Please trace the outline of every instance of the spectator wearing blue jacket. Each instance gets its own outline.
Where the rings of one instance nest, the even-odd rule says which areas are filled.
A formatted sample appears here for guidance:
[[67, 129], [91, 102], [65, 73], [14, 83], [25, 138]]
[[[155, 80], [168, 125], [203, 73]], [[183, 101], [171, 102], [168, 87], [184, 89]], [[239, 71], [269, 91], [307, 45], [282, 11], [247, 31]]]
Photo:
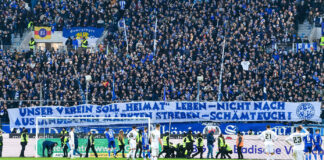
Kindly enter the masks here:
[[82, 155], [78, 150], [78, 137], [76, 133], [74, 135], [74, 141], [75, 147], [73, 155], [75, 155], [77, 152], [80, 156], [81, 158], [82, 156]]
[[43, 157], [47, 157], [45, 155], [45, 149], [47, 149], [48, 158], [49, 156], [50, 158], [53, 152], [53, 148], [58, 145], [58, 143], [50, 141], [46, 141], [48, 140], [44, 141], [42, 145], [43, 147]]
[[207, 136], [207, 146], [208, 148], [207, 159], [209, 159], [210, 155], [213, 160], [213, 146], [215, 145], [213, 145], [215, 141], [215, 139], [213, 135], [214, 133], [214, 131], [210, 131]]
[[75, 49], [75, 51], [78, 47], [78, 41], [75, 36], [72, 42], [73, 49]]

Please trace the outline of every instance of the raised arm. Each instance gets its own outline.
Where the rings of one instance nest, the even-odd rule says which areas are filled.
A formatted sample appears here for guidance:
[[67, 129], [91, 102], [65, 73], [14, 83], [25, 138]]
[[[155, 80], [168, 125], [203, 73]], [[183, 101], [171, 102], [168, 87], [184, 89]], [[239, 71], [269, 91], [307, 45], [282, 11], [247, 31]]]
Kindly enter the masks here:
[[309, 135], [309, 132], [305, 129], [303, 127], [302, 132], [303, 130], [302, 137], [308, 136], [306, 135]]

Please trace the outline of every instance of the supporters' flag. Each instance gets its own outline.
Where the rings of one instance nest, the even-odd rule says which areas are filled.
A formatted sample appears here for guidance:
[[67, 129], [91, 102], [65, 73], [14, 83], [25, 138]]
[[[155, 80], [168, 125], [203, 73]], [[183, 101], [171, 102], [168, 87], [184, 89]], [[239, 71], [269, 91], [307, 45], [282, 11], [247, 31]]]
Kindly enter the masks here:
[[109, 83], [110, 82], [105, 81], [107, 82], [103, 82], [102, 84], [104, 87], [108, 87]]
[[300, 51], [304, 52], [305, 48], [305, 47], [304, 43], [297, 43], [296, 47], [297, 45], [297, 53], [300, 49]]
[[112, 91], [112, 100], [115, 100], [116, 99], [115, 90], [114, 83], [115, 85], [115, 77], [113, 73], [113, 84], [112, 88], [113, 86]]
[[322, 32], [322, 36], [324, 36], [324, 22], [322, 22], [322, 29], [321, 27]]
[[35, 25], [34, 31], [34, 35], [35, 39], [51, 39], [51, 27], [36, 27]]
[[297, 51], [300, 50], [303, 52], [306, 50], [311, 51], [317, 51], [317, 43], [315, 42], [313, 43], [297, 43], [296, 47]]
[[317, 44], [315, 41], [314, 43], [310, 44], [312, 43], [308, 43], [306, 49], [310, 51], [317, 51]]

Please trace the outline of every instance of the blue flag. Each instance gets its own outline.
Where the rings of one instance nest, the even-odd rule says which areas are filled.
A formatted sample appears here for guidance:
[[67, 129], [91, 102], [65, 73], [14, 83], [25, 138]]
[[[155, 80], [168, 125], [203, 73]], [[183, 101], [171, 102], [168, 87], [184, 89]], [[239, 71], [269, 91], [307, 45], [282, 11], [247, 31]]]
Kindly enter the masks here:
[[322, 32], [322, 36], [324, 36], [324, 22], [322, 22], [322, 30], [321, 28]]
[[112, 88], [113, 86], [112, 91], [112, 100], [115, 100], [116, 99], [115, 90], [114, 83], [115, 85], [115, 77], [113, 73], [113, 84]]

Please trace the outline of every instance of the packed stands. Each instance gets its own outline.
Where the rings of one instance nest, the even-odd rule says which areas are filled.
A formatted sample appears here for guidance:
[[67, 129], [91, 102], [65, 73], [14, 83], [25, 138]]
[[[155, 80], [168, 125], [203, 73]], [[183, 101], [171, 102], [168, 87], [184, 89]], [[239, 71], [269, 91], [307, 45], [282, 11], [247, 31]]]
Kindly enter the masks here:
[[[298, 17], [300, 4], [293, 0], [274, 0], [258, 1], [254, 0], [236, 1], [219, 0], [171, 1], [161, 0], [151, 1], [147, 0], [135, 1], [127, 1], [126, 5], [118, 1], [93, 0], [63, 1], [51, 1], [39, 0], [30, 2], [31, 8], [26, 7], [23, 1], [7, 1], [2, 6], [1, 20], [4, 24], [0, 23], [2, 42], [9, 43], [9, 38], [11, 33], [19, 34], [27, 28], [27, 24], [31, 21], [36, 25], [43, 25], [50, 26], [56, 30], [60, 30], [64, 27], [83, 26], [105, 27], [109, 32], [104, 44], [109, 46], [109, 51], [78, 52], [72, 49], [69, 53], [51, 50], [39, 51], [33, 53], [4, 50], [0, 58], [0, 83], [1, 89], [0, 98], [3, 107], [24, 107], [38, 105], [58, 105], [67, 106], [85, 103], [86, 92], [89, 92], [89, 103], [96, 104], [106, 104], [112, 101], [163, 100], [184, 100], [192, 101], [197, 99], [197, 76], [205, 76], [200, 85], [200, 101], [217, 101], [219, 93], [218, 89], [221, 80], [221, 101], [257, 101], [266, 100], [295, 102], [308, 101], [323, 101], [323, 54], [316, 51], [303, 51], [293, 52], [285, 48], [299, 39], [295, 36], [298, 22], [307, 17]], [[92, 75], [92, 80], [87, 91], [85, 75]], [[126, 42], [124, 27], [118, 27], [123, 21], [127, 25]], [[225, 40], [224, 59], [222, 59], [224, 36]], [[223, 61], [224, 69], [221, 76], [221, 65]], [[157, 42], [155, 51], [154, 46], [155, 37]], [[158, 26], [155, 34], [155, 22]]]

